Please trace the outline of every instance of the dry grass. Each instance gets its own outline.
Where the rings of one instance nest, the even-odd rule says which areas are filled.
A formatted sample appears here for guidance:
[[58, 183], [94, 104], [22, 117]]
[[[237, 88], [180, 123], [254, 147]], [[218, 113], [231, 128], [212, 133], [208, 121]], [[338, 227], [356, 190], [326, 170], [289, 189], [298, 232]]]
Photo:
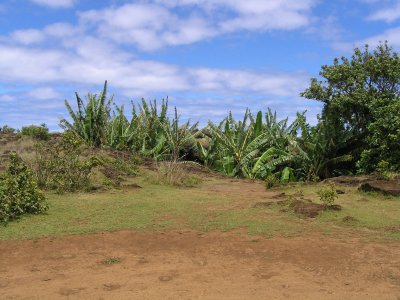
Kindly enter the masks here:
[[37, 142], [29, 137], [18, 137], [15, 135], [4, 134], [0, 134], [0, 170], [4, 170], [6, 166], [9, 157], [9, 153], [13, 152], [17, 152], [20, 157], [27, 163], [31, 165], [35, 158], [35, 154], [34, 147]]
[[165, 161], [163, 162], [157, 162], [155, 166], [156, 171], [151, 174], [148, 177], [151, 182], [155, 184], [163, 184], [173, 186], [193, 187], [199, 185], [202, 181], [201, 177], [197, 176], [190, 172], [186, 165], [182, 163], [170, 161]]

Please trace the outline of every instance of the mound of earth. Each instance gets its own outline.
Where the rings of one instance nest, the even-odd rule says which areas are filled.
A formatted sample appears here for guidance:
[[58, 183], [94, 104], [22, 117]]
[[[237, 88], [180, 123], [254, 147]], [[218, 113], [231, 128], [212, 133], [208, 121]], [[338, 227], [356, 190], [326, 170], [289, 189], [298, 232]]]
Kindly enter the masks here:
[[388, 181], [384, 180], [369, 180], [371, 181], [364, 182], [358, 187], [359, 191], [368, 192], [377, 192], [381, 193], [385, 195], [398, 196], [400, 196], [400, 181], [398, 180], [392, 180]]
[[[326, 205], [315, 203], [310, 200], [304, 199], [305, 200], [293, 199], [286, 199], [284, 200], [274, 201], [262, 202], [258, 202], [253, 205], [254, 208], [264, 208], [272, 206], [273, 204], [277, 204], [283, 206], [287, 206], [289, 209], [297, 214], [310, 218], [316, 218], [320, 212], [327, 210], [341, 210], [341, 206], [339, 205], [326, 206]], [[281, 211], [287, 211], [286, 209]]]
[[325, 210], [326, 208], [324, 205], [306, 201], [298, 200], [294, 200], [289, 204], [289, 208], [290, 208], [296, 213], [302, 215], [306, 217], [315, 218], [320, 212]]
[[323, 183], [333, 183], [339, 185], [353, 186], [357, 186], [362, 183], [366, 182], [372, 179], [372, 177], [370, 176], [339, 176], [337, 177], [329, 178], [324, 180]]

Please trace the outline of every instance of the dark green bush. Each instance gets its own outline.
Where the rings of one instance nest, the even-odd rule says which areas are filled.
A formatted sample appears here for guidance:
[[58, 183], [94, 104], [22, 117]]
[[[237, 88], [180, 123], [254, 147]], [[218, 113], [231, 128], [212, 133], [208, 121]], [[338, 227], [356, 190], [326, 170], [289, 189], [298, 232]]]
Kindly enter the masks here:
[[33, 125], [22, 127], [21, 132], [20, 132], [22, 136], [29, 136], [35, 139], [40, 140], [46, 141], [50, 139], [49, 129], [47, 127], [44, 123], [39, 126]]
[[0, 222], [6, 222], [15, 219], [24, 214], [37, 214], [45, 212], [48, 208], [44, 194], [39, 190], [37, 184], [34, 179], [32, 172], [17, 154], [14, 152], [10, 154], [10, 163], [5, 173], [0, 176]]

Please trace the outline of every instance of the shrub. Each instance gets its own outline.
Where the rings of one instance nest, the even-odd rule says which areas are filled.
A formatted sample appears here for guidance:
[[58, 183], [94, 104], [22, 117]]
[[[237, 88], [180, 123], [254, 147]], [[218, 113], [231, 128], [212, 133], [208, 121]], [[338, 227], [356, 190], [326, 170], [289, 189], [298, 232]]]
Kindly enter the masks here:
[[10, 154], [10, 163], [5, 173], [0, 176], [0, 222], [6, 222], [15, 219], [24, 214], [37, 214], [45, 212], [48, 208], [44, 194], [39, 190], [37, 184], [34, 179], [32, 172], [17, 154], [14, 152]]
[[72, 192], [80, 190], [90, 190], [90, 178], [93, 168], [100, 163], [96, 156], [91, 156], [86, 159], [83, 155], [84, 149], [82, 140], [74, 133], [70, 131], [66, 131], [63, 136], [61, 141], [51, 144], [36, 144], [36, 157], [35, 162], [36, 170], [36, 177], [39, 184], [42, 188], [55, 190], [59, 193], [68, 192]]
[[35, 139], [40, 140], [46, 141], [50, 139], [49, 129], [47, 127], [44, 123], [39, 126], [33, 125], [22, 127], [21, 131], [21, 135], [24, 136], [29, 136]]
[[335, 185], [334, 184], [330, 184], [330, 185], [323, 188], [318, 191], [317, 194], [319, 195], [320, 199], [320, 201], [324, 203], [325, 206], [329, 207], [334, 205], [335, 200], [338, 196]]
[[13, 134], [17, 132], [17, 130], [13, 128], [8, 126], [9, 125], [5, 125], [1, 127], [0, 128], [0, 132], [8, 134]]

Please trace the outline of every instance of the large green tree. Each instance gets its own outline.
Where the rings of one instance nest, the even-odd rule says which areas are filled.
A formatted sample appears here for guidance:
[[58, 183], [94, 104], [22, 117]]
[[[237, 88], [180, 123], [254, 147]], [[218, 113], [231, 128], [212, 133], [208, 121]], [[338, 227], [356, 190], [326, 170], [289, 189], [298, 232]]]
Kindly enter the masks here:
[[[309, 87], [301, 95], [306, 98], [321, 101], [324, 105], [322, 115], [323, 120], [335, 125], [335, 132], [331, 138], [344, 136], [348, 137], [345, 145], [339, 140], [333, 141], [332, 145], [340, 145], [341, 149], [334, 149], [335, 154], [352, 154], [360, 169], [365, 172], [373, 171], [378, 162], [383, 160], [391, 162], [395, 168], [399, 168], [400, 158], [398, 152], [399, 131], [391, 125], [398, 124], [400, 117], [400, 111], [395, 107], [399, 107], [400, 93], [400, 58], [386, 42], [379, 45], [371, 52], [367, 44], [363, 50], [356, 48], [351, 58], [342, 57], [341, 59], [335, 58], [332, 65], [324, 65], [320, 71], [321, 81], [313, 77]], [[387, 142], [388, 136], [392, 142]]]

